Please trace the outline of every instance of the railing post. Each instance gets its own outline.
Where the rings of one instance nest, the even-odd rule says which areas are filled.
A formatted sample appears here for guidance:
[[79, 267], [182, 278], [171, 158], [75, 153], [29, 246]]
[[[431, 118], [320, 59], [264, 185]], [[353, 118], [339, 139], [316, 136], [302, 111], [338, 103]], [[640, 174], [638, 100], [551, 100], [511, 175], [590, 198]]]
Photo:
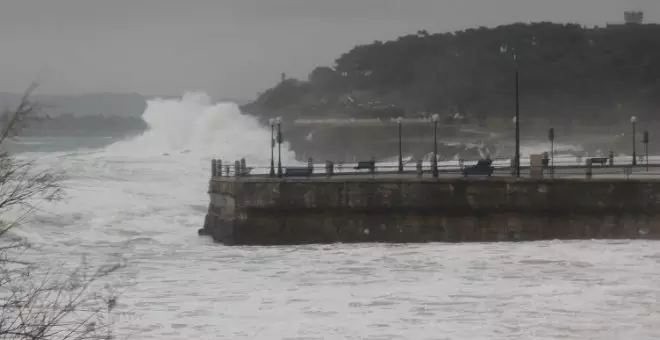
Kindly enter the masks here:
[[225, 167], [226, 176], [229, 177], [230, 175], [230, 166], [228, 163]]
[[419, 159], [416, 164], [416, 171], [419, 178], [422, 178], [423, 176], [423, 160]]
[[240, 163], [240, 172], [241, 176], [243, 176], [247, 174], [247, 167], [245, 158], [241, 158]]
[[333, 176], [334, 170], [334, 165], [332, 161], [328, 160], [326, 161], [325, 170], [326, 176], [329, 177]]
[[555, 135], [555, 131], [554, 127], [550, 127], [548, 130], [548, 138], [550, 142], [550, 153], [549, 158], [550, 156], [548, 171], [553, 179], [554, 177], [554, 147]]
[[370, 170], [370, 171], [373, 177], [374, 175], [375, 177], [376, 163], [375, 157], [372, 157], [371, 162], [372, 162], [372, 166]]
[[240, 176], [240, 172], [241, 164], [239, 160], [236, 160], [234, 164], [234, 173], [236, 177], [238, 177]]
[[312, 157], [308, 157], [308, 168], [310, 169], [310, 173], [313, 173], [314, 165]]
[[552, 176], [552, 170], [550, 166], [550, 154], [547, 152], [543, 152], [542, 167], [541, 172], [541, 176], [543, 176], [546, 174]]
[[649, 154], [648, 150], [649, 138], [649, 134], [648, 130], [645, 130], [643, 133], [643, 143], [645, 147], [645, 154], [646, 170], [648, 173], [649, 169]]
[[592, 159], [590, 158], [588, 158], [586, 162], [586, 171], [585, 169], [586, 175], [586, 179], [591, 179], [592, 177]]
[[215, 169], [216, 175], [221, 177], [222, 175], [222, 171], [223, 169], [222, 164], [222, 160], [217, 160], [216, 163], [216, 167]]
[[514, 176], [516, 176], [517, 172], [516, 167], [516, 159], [514, 158], [510, 160], [511, 175]]
[[609, 165], [612, 166], [614, 165], [614, 153], [613, 151], [609, 151], [609, 156], [608, 154], [609, 161]]
[[212, 177], [216, 177], [217, 175], [217, 160], [213, 159], [211, 161], [211, 175]]

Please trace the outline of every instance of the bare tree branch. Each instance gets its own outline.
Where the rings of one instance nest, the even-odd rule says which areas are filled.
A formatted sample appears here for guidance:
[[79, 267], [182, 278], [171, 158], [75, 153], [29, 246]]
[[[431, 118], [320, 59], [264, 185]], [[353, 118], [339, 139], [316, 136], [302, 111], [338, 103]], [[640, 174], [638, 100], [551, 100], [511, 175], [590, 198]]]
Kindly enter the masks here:
[[8, 139], [16, 137], [29, 122], [41, 119], [39, 114], [42, 107], [29, 98], [38, 85], [33, 83], [23, 95], [19, 104], [13, 109], [0, 112], [0, 339], [19, 340], [74, 340], [103, 339], [111, 337], [110, 316], [117, 302], [116, 293], [108, 289], [104, 291], [98, 286], [124, 267], [123, 263], [109, 263], [94, 267], [83, 261], [81, 265], [70, 271], [60, 268], [39, 273], [40, 267], [16, 257], [16, 252], [27, 249], [28, 244], [24, 242], [17, 243], [5, 237], [8, 231], [21, 223], [35, 211], [40, 203], [58, 199], [62, 191], [60, 184], [62, 173], [51, 169], [40, 168], [36, 162], [22, 160], [12, 156], [5, 148]]
[[41, 280], [35, 283], [33, 276], [25, 273], [17, 273], [10, 278], [9, 282], [0, 286], [0, 334], [0, 338], [16, 340], [33, 339], [77, 340], [107, 338], [107, 331], [110, 326], [109, 313], [116, 305], [116, 296], [111, 292], [101, 294], [95, 284], [99, 283], [110, 275], [124, 268], [124, 264], [110, 263], [94, 268], [83, 262], [80, 266], [64, 275], [61, 269], [44, 273]]
[[38, 86], [38, 84], [33, 82], [24, 93], [17, 107], [13, 109], [5, 109], [0, 115], [0, 121], [2, 125], [2, 129], [0, 131], [0, 146], [4, 143], [6, 139], [16, 136], [23, 129], [28, 126], [29, 121], [37, 121], [41, 119], [40, 114], [42, 106], [35, 101], [31, 100], [32, 95]]
[[39, 85], [33, 82], [22, 96], [21, 100], [13, 110], [4, 110], [0, 115], [0, 217], [6, 217], [7, 212], [13, 210], [17, 215], [12, 221], [0, 220], [0, 237], [13, 227], [22, 222], [24, 218], [30, 215], [34, 210], [38, 201], [43, 200], [50, 201], [58, 198], [62, 191], [59, 182], [63, 173], [50, 169], [41, 169], [32, 161], [19, 160], [9, 154], [4, 147], [8, 138], [14, 137], [22, 131], [30, 121], [39, 121], [41, 107], [37, 102], [32, 101], [30, 97]]

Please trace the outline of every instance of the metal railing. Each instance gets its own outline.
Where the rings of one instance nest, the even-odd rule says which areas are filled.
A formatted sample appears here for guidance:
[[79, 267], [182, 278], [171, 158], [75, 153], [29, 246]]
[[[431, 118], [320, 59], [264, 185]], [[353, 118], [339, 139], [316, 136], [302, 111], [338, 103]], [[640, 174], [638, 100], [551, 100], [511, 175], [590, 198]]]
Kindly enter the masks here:
[[[280, 168], [269, 166], [249, 166], [244, 158], [233, 162], [225, 162], [221, 160], [211, 160], [211, 177], [287, 178], [354, 176], [398, 176], [437, 177], [443, 178], [452, 177], [479, 177], [479, 174], [466, 174], [464, 169], [475, 166], [477, 161], [456, 161], [438, 162], [427, 161], [405, 162], [401, 168], [398, 162], [378, 162], [374, 160], [346, 163], [341, 162], [335, 163], [328, 161], [321, 164], [315, 163], [310, 159], [307, 164], [300, 164], [293, 166], [284, 166]], [[526, 164], [521, 164], [521, 177], [531, 178], [535, 177], [554, 178], [623, 178], [656, 177], [660, 180], [660, 155], [653, 161], [642, 159], [636, 165], [632, 165], [629, 157], [611, 157], [604, 161], [599, 157], [592, 158], [572, 157], [555, 158], [547, 165], [532, 167], [527, 160]], [[487, 177], [512, 177], [516, 173], [513, 161], [508, 159], [492, 160], [493, 173]]]

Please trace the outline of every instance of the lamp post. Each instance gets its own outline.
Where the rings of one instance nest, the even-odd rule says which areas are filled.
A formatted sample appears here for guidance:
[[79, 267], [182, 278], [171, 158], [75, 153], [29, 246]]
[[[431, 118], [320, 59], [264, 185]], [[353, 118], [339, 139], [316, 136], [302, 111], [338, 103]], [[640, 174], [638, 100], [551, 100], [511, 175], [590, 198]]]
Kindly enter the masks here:
[[274, 156], [274, 149], [275, 145], [274, 132], [275, 119], [270, 117], [269, 122], [269, 123], [271, 131], [270, 144], [270, 171], [269, 173], [270, 177], [275, 177]]
[[401, 173], [403, 172], [403, 168], [402, 149], [402, 124], [403, 118], [399, 116], [396, 120], [398, 127], [398, 172]]
[[649, 169], [649, 158], [648, 160], [649, 155], [648, 151], [649, 135], [648, 130], [645, 130], [643, 134], [643, 142], [645, 146], [645, 154], [646, 170], [648, 173]]
[[555, 133], [554, 128], [550, 127], [548, 131], [548, 136], [550, 143], [550, 158], [551, 156], [550, 162], [551, 162], [550, 166], [550, 170], [551, 176], [555, 177], [554, 176], [554, 147]]
[[520, 178], [520, 156], [519, 133], [519, 121], [518, 117], [515, 116], [511, 119], [515, 126], [515, 145], [514, 160], [513, 165], [514, 169], [513, 170], [513, 174], [517, 177], [515, 178]]
[[433, 150], [432, 169], [432, 173], [434, 178], [438, 178], [439, 174], [438, 170], [437, 157], [438, 150], [437, 141], [437, 132], [439, 116], [438, 114], [434, 114], [433, 113], [432, 118], [434, 129], [434, 146]]
[[[515, 119], [515, 159], [514, 161], [516, 177], [520, 179], [520, 120], [519, 113], [520, 109], [519, 92], [519, 66], [518, 57], [516, 52], [513, 47], [512, 49], [513, 60], [515, 64]], [[507, 53], [509, 49], [508, 46], [504, 45], [500, 47], [500, 53]]]
[[516, 113], [515, 120], [516, 118], [515, 130], [515, 143], [516, 151], [515, 155], [516, 161], [516, 177], [520, 179], [520, 122], [519, 111], [520, 107], [519, 102], [519, 67], [517, 55], [514, 50], [514, 54], [513, 54], [515, 65], [515, 87]]
[[635, 166], [637, 165], [636, 152], [636, 123], [637, 119], [636, 116], [632, 116], [630, 119], [632, 126], [632, 165]]
[[275, 122], [277, 126], [277, 133], [278, 153], [277, 177], [282, 177], [282, 173], [281, 154], [281, 145], [283, 141], [281, 130], [281, 117], [277, 117]]

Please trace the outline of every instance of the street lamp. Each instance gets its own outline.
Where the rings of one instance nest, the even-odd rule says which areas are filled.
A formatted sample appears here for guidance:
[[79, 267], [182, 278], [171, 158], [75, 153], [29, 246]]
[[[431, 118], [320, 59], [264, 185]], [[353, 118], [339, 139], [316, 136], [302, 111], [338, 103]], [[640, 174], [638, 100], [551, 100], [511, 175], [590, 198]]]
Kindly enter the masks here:
[[550, 155], [551, 159], [550, 170], [551, 175], [554, 177], [554, 149], [555, 131], [553, 127], [552, 127], [548, 129], [548, 138], [550, 142]]
[[635, 166], [637, 165], [636, 152], [636, 123], [637, 119], [636, 116], [632, 116], [630, 119], [632, 126], [632, 165]]
[[519, 66], [517, 58], [517, 55], [514, 50], [515, 72], [515, 83], [516, 117], [516, 122], [515, 126], [516, 130], [515, 135], [515, 139], [516, 155], [515, 153], [516, 161], [516, 177], [520, 179], [520, 121], [519, 112], [520, 108], [519, 97]]
[[432, 118], [434, 129], [434, 147], [433, 151], [432, 168], [432, 174], [434, 178], [438, 178], [439, 174], [438, 170], [437, 157], [438, 150], [437, 141], [437, 132], [439, 116], [438, 114], [434, 114], [433, 113]]
[[649, 162], [648, 158], [649, 156], [648, 151], [649, 135], [648, 130], [645, 130], [643, 134], [643, 142], [645, 146], [645, 155], [646, 169], [647, 173], [649, 169]]
[[399, 154], [398, 159], [398, 172], [401, 173], [403, 172], [403, 168], [402, 149], [402, 124], [403, 118], [399, 117], [395, 119], [398, 125], [398, 150]]
[[281, 117], [277, 117], [275, 121], [275, 122], [277, 126], [277, 133], [278, 153], [277, 177], [282, 177], [282, 173], [281, 154], [281, 145], [283, 141], [281, 130], [281, 121], [282, 121]]
[[515, 124], [515, 144], [514, 165], [513, 163], [514, 169], [514, 173], [517, 178], [520, 178], [520, 155], [519, 134], [519, 121], [518, 117], [514, 116], [511, 121]]
[[270, 126], [271, 131], [270, 144], [271, 153], [270, 160], [270, 171], [269, 173], [270, 177], [275, 177], [274, 156], [274, 150], [275, 144], [274, 133], [275, 119], [271, 117], [268, 121]]
[[[515, 155], [516, 177], [520, 179], [520, 120], [519, 113], [520, 109], [519, 92], [519, 66], [518, 57], [516, 51], [512, 47], [512, 52], [513, 58], [515, 65], [515, 107], [516, 105], [515, 112]], [[505, 53], [509, 50], [508, 46], [504, 45], [500, 47], [500, 53]]]

